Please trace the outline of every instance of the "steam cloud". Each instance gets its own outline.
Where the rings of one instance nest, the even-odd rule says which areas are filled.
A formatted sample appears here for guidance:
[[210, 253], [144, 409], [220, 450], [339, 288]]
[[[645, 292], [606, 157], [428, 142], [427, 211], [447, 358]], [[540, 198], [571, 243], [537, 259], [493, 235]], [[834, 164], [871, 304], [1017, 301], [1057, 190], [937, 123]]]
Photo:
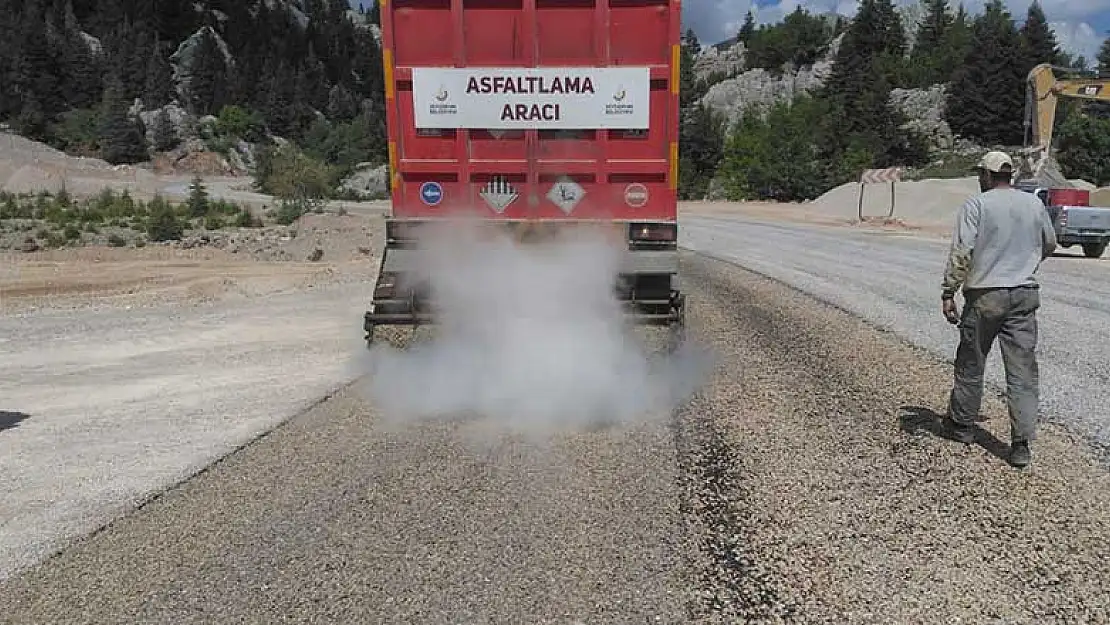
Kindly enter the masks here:
[[625, 323], [620, 305], [611, 288], [620, 257], [619, 248], [596, 235], [573, 235], [550, 243], [519, 246], [503, 236], [485, 237], [457, 222], [423, 242], [429, 256], [422, 272], [434, 292], [438, 315], [434, 339], [410, 345], [403, 352], [387, 344], [376, 344], [364, 358], [370, 374], [362, 390], [388, 421], [463, 417], [486, 419], [513, 430], [544, 431], [664, 418], [695, 389], [709, 364], [704, 355], [685, 343], [666, 358], [654, 356]]

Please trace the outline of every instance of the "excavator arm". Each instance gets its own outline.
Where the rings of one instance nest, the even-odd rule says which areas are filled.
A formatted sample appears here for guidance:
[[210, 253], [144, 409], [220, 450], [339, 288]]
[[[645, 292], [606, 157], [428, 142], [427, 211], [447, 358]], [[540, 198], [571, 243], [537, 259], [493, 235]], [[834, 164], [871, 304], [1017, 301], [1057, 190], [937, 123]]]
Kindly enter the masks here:
[[1040, 64], [1033, 68], [1027, 76], [1025, 125], [1026, 129], [1023, 171], [1018, 174], [1021, 179], [1041, 179], [1045, 186], [1064, 187], [1071, 186], [1051, 162], [1051, 147], [1058, 100], [1062, 97], [1082, 100], [1110, 102], [1110, 78], [1057, 78], [1054, 69], [1059, 69], [1064, 72], [1073, 71], [1066, 68], [1055, 68], [1050, 64]]

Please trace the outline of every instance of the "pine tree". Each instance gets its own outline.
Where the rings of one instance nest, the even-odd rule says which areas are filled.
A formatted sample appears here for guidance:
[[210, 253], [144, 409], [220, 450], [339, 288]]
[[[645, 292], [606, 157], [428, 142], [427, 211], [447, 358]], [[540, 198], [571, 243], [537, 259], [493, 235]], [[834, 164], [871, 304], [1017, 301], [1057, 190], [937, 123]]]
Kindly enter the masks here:
[[701, 98], [698, 82], [694, 70], [694, 65], [700, 48], [700, 44], [695, 32], [691, 29], [686, 32], [681, 43], [680, 68], [680, 89], [679, 93], [680, 109], [686, 109]]
[[944, 46], [951, 30], [954, 19], [950, 12], [948, 0], [925, 0], [926, 12], [919, 26], [911, 54], [911, 65], [914, 69], [914, 84], [923, 87], [946, 82], [949, 69], [944, 66]]
[[15, 121], [15, 127], [20, 134], [34, 138], [44, 136], [47, 128], [47, 116], [33, 91], [25, 95], [18, 116]]
[[59, 77], [63, 75], [61, 63], [56, 50], [49, 44], [45, 19], [37, 2], [29, 2], [23, 11], [20, 28], [20, 40], [16, 45], [15, 49], [22, 52], [17, 61], [16, 84], [20, 87], [25, 99], [33, 95], [39, 113], [49, 118], [66, 109], [66, 102]]
[[165, 47], [160, 43], [156, 42], [152, 47], [150, 56], [147, 62], [144, 88], [142, 97], [145, 105], [148, 109], [159, 108], [167, 104], [176, 97], [172, 74], [172, 69]]
[[193, 113], [198, 115], [215, 114], [226, 102], [227, 78], [228, 70], [225, 57], [211, 29], [206, 29], [201, 32], [197, 46], [193, 51], [193, 56], [190, 71], [188, 106]]
[[161, 109], [155, 117], [153, 132], [153, 138], [156, 151], [165, 152], [172, 150], [181, 142], [167, 111]]
[[944, 37], [938, 56], [938, 63], [940, 82], [945, 83], [950, 83], [956, 70], [962, 65], [973, 43], [972, 38], [971, 24], [966, 10], [961, 2], [954, 18]]
[[298, 104], [316, 110], [323, 110], [327, 105], [327, 85], [323, 67], [315, 52], [314, 47], [310, 46], [308, 55], [302, 62], [297, 78], [297, 92], [295, 97]]
[[112, 164], [141, 162], [148, 157], [143, 128], [129, 114], [129, 102], [125, 94], [121, 79], [115, 75], [111, 75], [108, 80], [108, 85], [104, 96], [100, 134], [101, 157]]
[[750, 9], [746, 14], [745, 19], [738, 33], [737, 38], [739, 42], [747, 44], [751, 37], [756, 31], [756, 27], [753, 14]]
[[276, 67], [272, 83], [269, 87], [269, 97], [264, 109], [267, 122], [272, 132], [280, 136], [287, 136], [295, 131], [296, 117], [294, 109], [295, 99], [295, 79], [294, 74], [287, 63], [281, 61]]
[[329, 91], [328, 98], [327, 115], [328, 119], [347, 121], [353, 118], [358, 113], [357, 104], [354, 96], [346, 87], [341, 84], [337, 84]]
[[1100, 76], [1110, 76], [1110, 37], [1101, 44], [1096, 60], [1097, 62], [1097, 70]]
[[209, 198], [202, 179], [198, 176], [194, 176], [190, 185], [190, 193], [188, 197], [187, 204], [190, 216], [194, 218], [198, 218], [207, 215], [209, 208]]
[[100, 64], [95, 58], [89, 45], [76, 27], [70, 27], [65, 32], [65, 41], [62, 51], [67, 100], [67, 108], [92, 108], [99, 100], [103, 90]]
[[1054, 33], [1049, 26], [1045, 15], [1038, 1], [1034, 1], [1028, 8], [1026, 20], [1019, 32], [1021, 44], [1022, 71], [1027, 74], [1036, 64], [1047, 63], [1059, 65], [1066, 65], [1066, 60], [1058, 44]]
[[[194, 6], [194, 0], [157, 0], [157, 10], [154, 17], [154, 28], [158, 38], [163, 41], [181, 42], [202, 26]], [[247, 5], [247, 2], [231, 2], [222, 7], [225, 11], [232, 11], [236, 5]]]
[[722, 158], [724, 138], [724, 122], [709, 107], [698, 103], [683, 115], [683, 122], [680, 128], [680, 175], [679, 192], [682, 199], [701, 199], [705, 197], [711, 180], [716, 172]]
[[972, 28], [974, 45], [955, 74], [949, 92], [945, 116], [953, 131], [962, 136], [982, 142], [1009, 145], [1020, 145], [1023, 141], [1024, 82], [1026, 74], [1021, 64], [1013, 61], [1021, 58], [1022, 47], [1018, 32], [1001, 0], [989, 0], [983, 13], [975, 21]]
[[875, 166], [907, 165], [916, 163], [927, 156], [920, 138], [901, 128], [907, 120], [889, 104], [890, 91], [902, 79], [905, 38], [901, 23], [890, 0], [863, 0], [858, 13], [851, 23], [838, 50], [832, 72], [825, 86], [818, 94], [829, 101], [829, 114], [823, 121], [828, 125], [827, 138], [821, 145], [828, 159], [837, 160], [853, 145], [866, 150], [873, 156]]

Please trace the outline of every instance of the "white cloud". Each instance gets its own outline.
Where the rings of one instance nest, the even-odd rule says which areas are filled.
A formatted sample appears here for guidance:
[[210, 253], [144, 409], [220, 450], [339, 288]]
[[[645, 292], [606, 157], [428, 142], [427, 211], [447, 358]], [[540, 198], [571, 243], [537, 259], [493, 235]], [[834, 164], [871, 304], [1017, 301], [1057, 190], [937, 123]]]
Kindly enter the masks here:
[[1090, 63], [1094, 63], [1099, 49], [1103, 42], [1104, 38], [1098, 34], [1088, 22], [1050, 22], [1051, 26], [1055, 32], [1061, 48], [1073, 54], [1081, 55]]

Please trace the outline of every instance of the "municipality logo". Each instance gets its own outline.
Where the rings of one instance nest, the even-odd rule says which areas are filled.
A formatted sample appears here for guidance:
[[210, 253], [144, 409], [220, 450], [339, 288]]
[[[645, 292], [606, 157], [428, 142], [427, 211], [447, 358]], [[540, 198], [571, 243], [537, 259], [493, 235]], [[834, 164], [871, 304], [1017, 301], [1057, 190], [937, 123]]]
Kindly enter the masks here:
[[449, 93], [445, 87], [441, 84], [433, 96], [434, 101], [429, 104], [429, 113], [433, 115], [454, 115], [458, 113], [458, 109], [457, 105], [448, 103]]
[[624, 86], [620, 85], [612, 97], [614, 103], [607, 103], [605, 106], [605, 115], [630, 115], [634, 113], [634, 104], [631, 102], [625, 102], [628, 94]]

